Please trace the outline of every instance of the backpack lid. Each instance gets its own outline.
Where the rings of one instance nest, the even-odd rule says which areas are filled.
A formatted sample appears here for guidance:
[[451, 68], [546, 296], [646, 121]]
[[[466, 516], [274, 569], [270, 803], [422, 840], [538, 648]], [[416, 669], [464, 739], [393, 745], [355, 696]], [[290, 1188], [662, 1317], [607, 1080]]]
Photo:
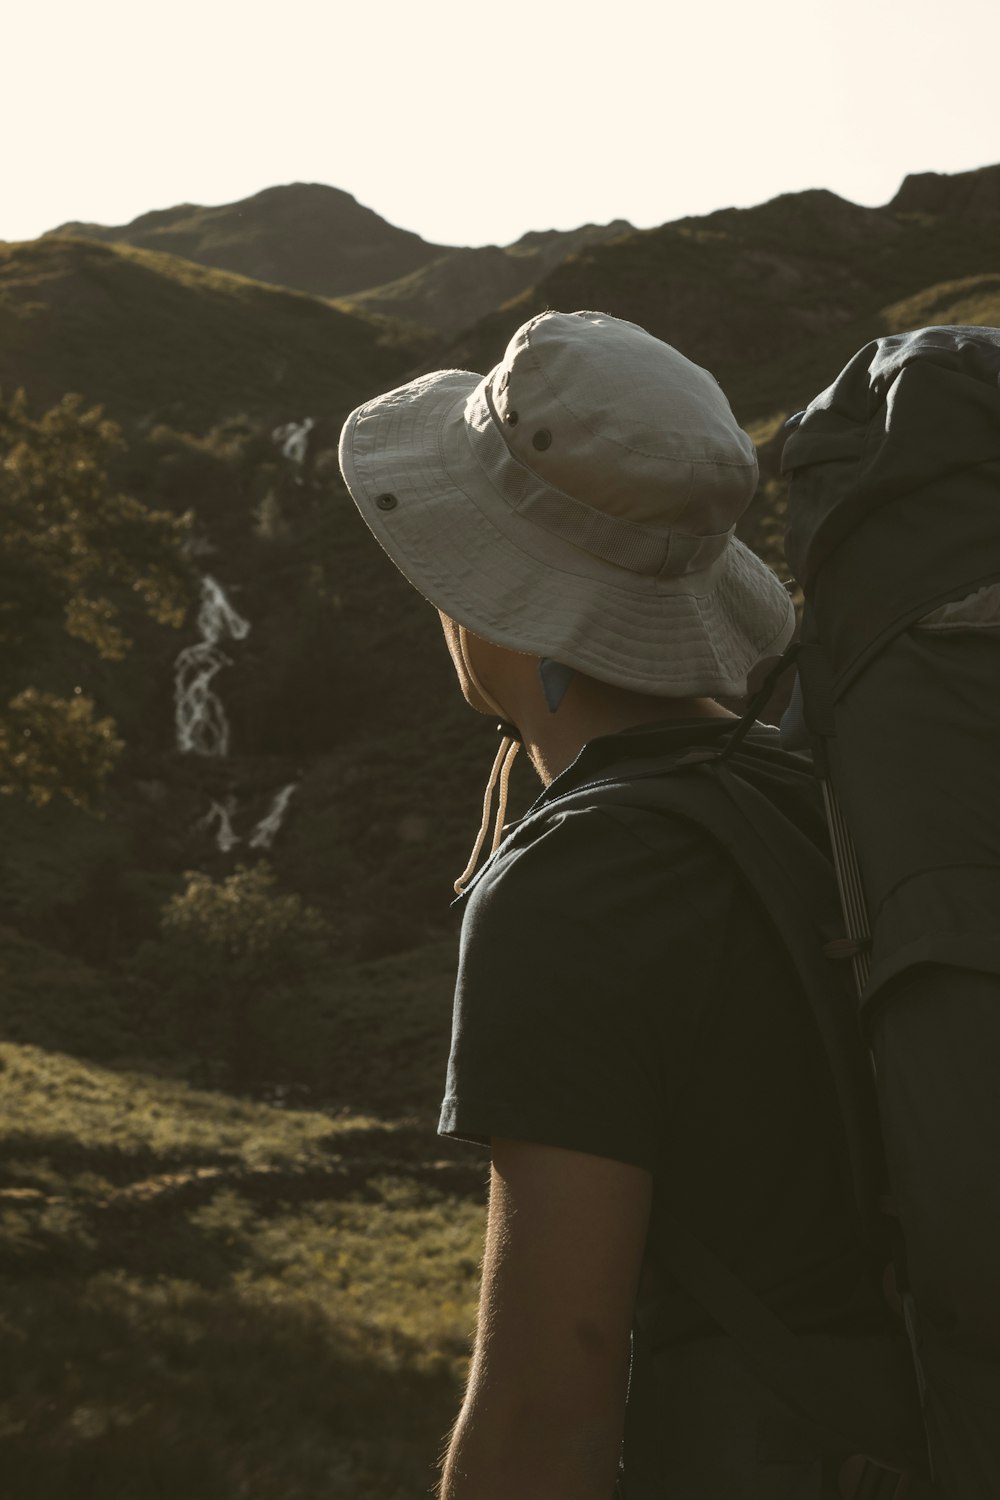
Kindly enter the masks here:
[[936, 605], [965, 594], [1000, 574], [1000, 328], [941, 326], [878, 339], [863, 348], [825, 391], [811, 401], [785, 444], [781, 470], [790, 476], [789, 525], [785, 543], [787, 557], [816, 613], [820, 634], [829, 647], [835, 682], [857, 671], [873, 651]]

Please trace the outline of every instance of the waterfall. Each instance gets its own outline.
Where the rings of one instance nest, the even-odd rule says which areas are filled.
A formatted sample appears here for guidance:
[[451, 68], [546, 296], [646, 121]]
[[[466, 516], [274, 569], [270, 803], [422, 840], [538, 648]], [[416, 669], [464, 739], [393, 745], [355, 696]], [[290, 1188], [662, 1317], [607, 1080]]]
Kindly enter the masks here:
[[[232, 662], [219, 645], [224, 639], [243, 640], [250, 631], [250, 624], [233, 608], [220, 584], [208, 574], [201, 579], [201, 600], [196, 620], [202, 640], [182, 650], [175, 661], [175, 720], [177, 748], [182, 752], [224, 758], [229, 754], [230, 734], [226, 710], [212, 683], [220, 670]], [[208, 813], [196, 824], [197, 830], [210, 830], [216, 824], [216, 844], [221, 853], [228, 853], [242, 841], [232, 825], [238, 807], [234, 795], [222, 801], [212, 799]], [[251, 849], [269, 849], [282, 824], [297, 783], [289, 783], [278, 791], [268, 812], [257, 823], [246, 840]], [[302, 428], [295, 429], [305, 443], [312, 422], [309, 418]]]
[[249, 847], [254, 848], [269, 848], [281, 826], [289, 802], [297, 787], [297, 783], [291, 783], [282, 788], [276, 796], [270, 810], [265, 817], [260, 820], [249, 839]]
[[177, 748], [182, 752], [225, 758], [229, 751], [229, 725], [225, 709], [212, 684], [218, 672], [231, 661], [220, 648], [219, 642], [226, 637], [241, 641], [249, 633], [250, 624], [233, 609], [220, 585], [209, 575], [204, 575], [201, 585], [201, 601], [196, 621], [202, 637], [200, 642], [181, 651], [175, 662], [175, 719]]
[[[288, 805], [297, 787], [297, 783], [291, 783], [282, 788], [276, 795], [267, 814], [260, 819], [247, 839], [248, 847], [252, 849], [268, 849], [281, 828]], [[212, 799], [209, 812], [195, 825], [199, 831], [211, 829], [213, 823], [217, 824], [216, 844], [220, 852], [227, 853], [243, 841], [233, 828], [232, 820], [237, 808], [236, 797], [230, 796], [223, 802]]]
[[223, 804], [213, 798], [209, 813], [196, 825], [199, 830], [208, 830], [214, 821], [218, 822], [216, 838], [217, 846], [221, 852], [227, 853], [240, 841], [232, 826], [232, 815], [235, 810], [235, 798], [229, 796]]
[[315, 419], [308, 417], [300, 424], [290, 422], [274, 429], [272, 433], [272, 440], [282, 445], [281, 452], [283, 457], [300, 466], [304, 463], [307, 454], [309, 435], [315, 425]]

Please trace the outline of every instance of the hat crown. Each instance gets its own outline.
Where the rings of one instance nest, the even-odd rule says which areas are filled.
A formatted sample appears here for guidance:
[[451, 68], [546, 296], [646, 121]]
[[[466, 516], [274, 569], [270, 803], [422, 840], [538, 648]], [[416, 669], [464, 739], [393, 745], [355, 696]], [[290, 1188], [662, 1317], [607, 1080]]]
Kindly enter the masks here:
[[662, 531], [677, 527], [700, 536], [729, 530], [753, 496], [757, 481], [756, 455], [751, 441], [738, 425], [723, 391], [711, 374], [636, 325], [595, 311], [569, 313], [544, 312], [522, 327], [511, 340], [501, 364], [486, 378], [495, 413], [511, 454], [551, 486], [602, 512]]
[[732, 535], [734, 522], [756, 488], [756, 455], [712, 376], [634, 325], [598, 313], [542, 314], [513, 336], [501, 363], [486, 377], [449, 369], [426, 375], [364, 403], [350, 415], [341, 434], [340, 460], [349, 490], [375, 535], [411, 582], [447, 616], [482, 637], [514, 651], [545, 657], [606, 682], [660, 696], [744, 692], [748, 672], [761, 657], [782, 650], [794, 629], [794, 608], [781, 582]]

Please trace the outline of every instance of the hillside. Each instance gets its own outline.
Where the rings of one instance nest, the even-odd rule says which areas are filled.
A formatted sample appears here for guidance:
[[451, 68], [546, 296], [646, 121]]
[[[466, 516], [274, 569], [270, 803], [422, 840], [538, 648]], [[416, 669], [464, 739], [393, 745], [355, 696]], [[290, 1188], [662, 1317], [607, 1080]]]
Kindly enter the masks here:
[[104, 404], [115, 418], [201, 430], [236, 412], [271, 424], [326, 412], [343, 416], [362, 394], [391, 383], [427, 346], [380, 320], [353, 315], [302, 293], [272, 287], [170, 255], [83, 239], [56, 236], [19, 244], [0, 245], [0, 390], [25, 386], [36, 406], [51, 403], [69, 389]]
[[[136, 652], [114, 669], [82, 658], [72, 671], [121, 726], [130, 748], [129, 770], [111, 794], [113, 835], [70, 810], [54, 808], [43, 818], [8, 813], [0, 889], [33, 933], [45, 930], [46, 876], [35, 896], [25, 896], [24, 870], [33, 864], [36, 840], [56, 842], [77, 870], [57, 883], [62, 932], [70, 948], [79, 937], [99, 960], [114, 928], [130, 942], [154, 930], [161, 883], [205, 862], [222, 872], [213, 830], [200, 826], [213, 801], [236, 796], [251, 828], [282, 784], [300, 783], [296, 806], [274, 855], [285, 879], [305, 883], [329, 910], [348, 904], [337, 920], [343, 947], [353, 952], [399, 949], [447, 919], [449, 883], [464, 862], [481, 758], [490, 755], [491, 726], [466, 720], [439, 643], [437, 617], [384, 559], [340, 486], [335, 450], [341, 421], [357, 401], [402, 379], [427, 344], [399, 341], [385, 322], [347, 314], [323, 301], [132, 247], [55, 237], [0, 249], [0, 388], [25, 387], [36, 412], [75, 390], [123, 424], [130, 444], [116, 478], [141, 500], [194, 514], [193, 548], [252, 626], [224, 675], [234, 754], [223, 762], [176, 754], [172, 666], [180, 647], [198, 640], [194, 608], [180, 637], [166, 627], [142, 627]], [[109, 927], [92, 907], [95, 871], [109, 864], [152, 880], [143, 898], [126, 900]], [[274, 430], [308, 416], [316, 419], [304, 463], [284, 455]], [[393, 890], [392, 921], [379, 920], [378, 891]], [[452, 797], [455, 787], [467, 788], [469, 803]], [[417, 641], [417, 658], [399, 671]]]
[[945, 215], [954, 221], [996, 221], [1000, 216], [1000, 171], [995, 167], [986, 167], [952, 175], [930, 172], [907, 175], [898, 192], [888, 206], [893, 211], [907, 213], [924, 213], [938, 216]]
[[164, 253], [271, 284], [339, 300], [345, 310], [381, 314], [451, 337], [543, 278], [566, 256], [632, 230], [624, 219], [605, 226], [588, 224], [570, 231], [531, 231], [508, 247], [453, 248], [430, 244], [417, 235], [394, 226], [341, 190], [319, 184], [293, 184], [270, 188], [246, 200], [211, 208], [187, 204], [143, 214], [127, 225], [112, 226], [72, 221], [50, 232], [54, 236], [84, 238]]
[[209, 209], [190, 205], [147, 213], [126, 226], [67, 225], [74, 235], [130, 244], [338, 300], [339, 310], [404, 323], [419, 343], [418, 328], [453, 342], [443, 358], [432, 338], [425, 351], [425, 368], [444, 362], [479, 369], [493, 363], [517, 322], [546, 306], [596, 306], [643, 323], [716, 371], [748, 420], [759, 420], [844, 358], [877, 327], [881, 309], [955, 277], [991, 273], [996, 267], [996, 228], [1000, 215], [1000, 166], [953, 176], [930, 173], [910, 175], [890, 203], [879, 209], [862, 208], [821, 190], [786, 195], [752, 209], [723, 211], [636, 232], [625, 222], [527, 234], [513, 245], [454, 249], [433, 245], [396, 228], [337, 189], [311, 183], [272, 188], [239, 203]]
[[[341, 946], [352, 957], [397, 951], [446, 925], [449, 884], [473, 835], [479, 776], [492, 748], [491, 726], [469, 714], [455, 694], [433, 612], [389, 565], [355, 514], [337, 473], [335, 446], [342, 415], [366, 395], [404, 380], [419, 363], [485, 369], [497, 361], [512, 327], [541, 306], [598, 306], [649, 326], [716, 371], [761, 448], [764, 483], [741, 532], [780, 567], [780, 420], [824, 386], [853, 351], [876, 334], [932, 321], [1000, 322], [1000, 281], [994, 220], [980, 209], [999, 168], [962, 187], [975, 214], [861, 208], [822, 191], [787, 196], [750, 210], [727, 210], [585, 248], [445, 350], [393, 324], [168, 255], [66, 237], [0, 248], [0, 386], [25, 385], [36, 410], [74, 389], [124, 423], [132, 445], [121, 478], [143, 499], [194, 512], [198, 554], [252, 625], [223, 678], [234, 749], [225, 763], [173, 752], [172, 661], [182, 643], [162, 628], [143, 636], [142, 657], [82, 678], [120, 721], [131, 749], [132, 771], [114, 794], [114, 818], [124, 840], [113, 857], [126, 869], [139, 859], [159, 892], [185, 868], [232, 869], [234, 857], [216, 851], [213, 832], [198, 827], [211, 802], [236, 796], [244, 822], [262, 816], [276, 788], [294, 779], [300, 787], [273, 857], [283, 881], [337, 915]], [[90, 864], [111, 859], [104, 837], [89, 842], [80, 824], [80, 870], [64, 887], [79, 892], [79, 914], [62, 909], [66, 930], [86, 932], [97, 960], [102, 952], [87, 897]], [[304, 465], [282, 455], [275, 427], [315, 416]], [[156, 906], [145, 895], [120, 914], [118, 939], [148, 935]], [[16, 819], [9, 834], [14, 865], [29, 863], [33, 820]], [[517, 251], [526, 261], [567, 248], [565, 239], [529, 235]], [[531, 774], [519, 767], [514, 806], [533, 795]], [[41, 893], [32, 907], [32, 932], [46, 927]], [[65, 826], [59, 836], [67, 849], [78, 847]]]
[[[448, 364], [476, 369], [493, 362], [518, 323], [546, 307], [596, 307], [640, 323], [713, 370], [729, 393], [742, 420], [752, 422], [800, 404], [825, 383], [859, 346], [883, 330], [883, 310], [941, 283], [996, 272], [1000, 266], [997, 213], [989, 209], [1000, 191], [1000, 166], [966, 176], [955, 198], [938, 185], [935, 212], [899, 207], [897, 200], [883, 209], [865, 209], [821, 190], [783, 196], [751, 210], [730, 209], [673, 223], [586, 250], [562, 264], [536, 286], [456, 339], [448, 351]], [[906, 204], [915, 190], [904, 187], [899, 198]]]
[[1000, 327], [1000, 272], [940, 283], [884, 309], [884, 332], [897, 333], [924, 326], [954, 324]]
[[433, 1489], [435, 1453], [460, 1401], [474, 1316], [483, 1225], [483, 1169], [472, 1153], [440, 1146], [427, 1126], [437, 1091], [437, 1063], [449, 1035], [451, 945], [430, 947], [418, 959], [329, 972], [285, 1012], [279, 1039], [297, 1039], [316, 1064], [311, 1085], [290, 1084], [277, 1039], [270, 1085], [240, 1092], [193, 1077], [192, 1060], [170, 1055], [142, 997], [115, 992], [104, 975], [66, 962], [0, 928], [4, 998], [0, 1051], [4, 1087], [0, 1118], [0, 1419], [4, 1427], [4, 1495], [12, 1500], [185, 1498], [207, 1500], [419, 1500]]
[[634, 232], [626, 220], [617, 220], [605, 226], [588, 224], [574, 230], [530, 232], [509, 247], [489, 246], [456, 250], [387, 285], [374, 287], [341, 300], [345, 309], [379, 313], [420, 325], [445, 336], [454, 336], [542, 279], [566, 258], [589, 246], [613, 240]]
[[269, 283], [327, 297], [339, 296], [405, 275], [441, 255], [448, 247], [426, 243], [419, 235], [395, 227], [343, 191], [326, 185], [298, 183], [272, 187], [244, 200], [215, 207], [185, 204], [144, 214], [127, 225], [113, 226], [77, 222], [64, 224], [51, 233], [112, 242], [165, 253]]

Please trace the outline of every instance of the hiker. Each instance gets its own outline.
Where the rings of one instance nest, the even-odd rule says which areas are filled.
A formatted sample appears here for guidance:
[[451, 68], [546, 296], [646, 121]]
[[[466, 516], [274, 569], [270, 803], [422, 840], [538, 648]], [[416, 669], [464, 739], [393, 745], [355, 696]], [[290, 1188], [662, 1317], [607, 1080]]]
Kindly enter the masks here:
[[[881, 1292], [858, 1205], [836, 1074], [811, 1000], [769, 913], [770, 881], [747, 874], [770, 859], [788, 911], [802, 886], [827, 880], [826, 833], [807, 758], [780, 749], [777, 730], [732, 713], [756, 667], [786, 648], [795, 620], [787, 589], [733, 533], [757, 486], [756, 454], [714, 377], [638, 327], [603, 314], [545, 312], [522, 326], [488, 376], [441, 370], [365, 403], [345, 423], [340, 464], [354, 502], [391, 559], [438, 611], [460, 686], [470, 707], [500, 720], [501, 739], [471, 860], [457, 884], [464, 913], [442, 1134], [489, 1147], [492, 1169], [479, 1323], [468, 1388], [444, 1464], [442, 1500], [608, 1500], [616, 1490], [628, 1500], [895, 1494], [900, 1471], [919, 1465], [922, 1441], [905, 1341]], [[768, 831], [735, 853], [706, 768], [724, 757], [727, 782]], [[505, 828], [507, 778], [522, 745], [544, 788], [526, 817]]]

